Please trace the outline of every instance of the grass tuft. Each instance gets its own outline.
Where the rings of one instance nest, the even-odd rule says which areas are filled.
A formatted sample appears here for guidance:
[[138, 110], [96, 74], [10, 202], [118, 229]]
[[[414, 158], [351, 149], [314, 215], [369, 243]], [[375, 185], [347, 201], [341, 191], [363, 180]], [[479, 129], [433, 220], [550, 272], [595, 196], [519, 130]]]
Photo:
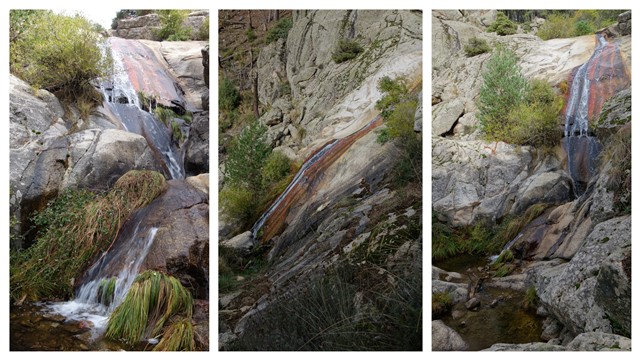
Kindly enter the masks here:
[[99, 284], [97, 293], [98, 301], [106, 306], [108, 306], [112, 303], [115, 292], [116, 280], [118, 279], [115, 277], [101, 279]]
[[195, 344], [193, 327], [190, 319], [186, 318], [174, 322], [166, 328], [161, 340], [153, 350], [156, 351], [195, 351]]
[[61, 194], [42, 211], [34, 216], [34, 223], [40, 227], [35, 244], [26, 250], [12, 253], [10, 269], [10, 287], [11, 297], [14, 301], [23, 300], [40, 301], [38, 300], [69, 298], [73, 295], [73, 285], [77, 277], [90, 265], [92, 261], [114, 241], [124, 221], [136, 210], [146, 205], [158, 196], [164, 190], [165, 180], [162, 174], [151, 171], [130, 171], [117, 180], [112, 189], [105, 195], [95, 195], [85, 191], [74, 190]]
[[145, 271], [136, 278], [125, 299], [115, 310], [108, 321], [106, 337], [115, 340], [121, 340], [128, 344], [134, 344], [144, 337], [154, 337], [160, 334], [163, 327], [172, 315], [181, 314], [190, 318], [192, 316], [193, 302], [191, 294], [181, 284], [178, 279], [155, 271]]

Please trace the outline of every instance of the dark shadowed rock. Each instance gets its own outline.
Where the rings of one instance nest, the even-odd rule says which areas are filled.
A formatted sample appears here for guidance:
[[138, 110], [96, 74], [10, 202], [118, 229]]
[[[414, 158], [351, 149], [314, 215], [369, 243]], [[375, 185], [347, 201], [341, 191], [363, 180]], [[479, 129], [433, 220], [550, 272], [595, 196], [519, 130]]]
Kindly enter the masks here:
[[164, 271], [178, 278], [186, 286], [192, 289], [196, 298], [204, 299], [208, 298], [209, 266], [208, 262], [209, 254], [209, 224], [208, 219], [209, 213], [208, 196], [184, 181], [171, 180], [167, 191], [148, 206], [153, 208], [142, 225], [152, 225], [159, 228], [154, 241], [144, 262], [141, 270], [150, 269]]
[[207, 110], [206, 112], [195, 113], [186, 145], [185, 164], [184, 164], [186, 173], [192, 175], [209, 172], [209, 114]]

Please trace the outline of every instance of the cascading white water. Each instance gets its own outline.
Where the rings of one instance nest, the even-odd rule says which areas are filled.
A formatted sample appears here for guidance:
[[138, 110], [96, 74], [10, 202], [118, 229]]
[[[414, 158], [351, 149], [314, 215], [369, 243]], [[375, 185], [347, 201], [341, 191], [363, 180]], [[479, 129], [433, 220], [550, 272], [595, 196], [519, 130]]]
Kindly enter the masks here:
[[115, 290], [108, 306], [101, 301], [100, 291], [101, 285], [112, 278], [101, 271], [108, 258], [104, 254], [102, 258], [91, 266], [87, 273], [96, 273], [91, 280], [85, 282], [77, 291], [75, 299], [67, 302], [51, 304], [47, 305], [48, 310], [62, 315], [69, 320], [82, 321], [90, 321], [92, 333], [94, 338], [102, 333], [106, 327], [109, 316], [124, 299], [139, 272], [140, 267], [145, 259], [153, 242], [158, 228], [140, 229], [140, 218], [132, 235], [135, 239], [130, 243], [143, 246], [140, 250], [133, 248], [127, 252], [127, 258], [121, 260], [122, 266], [115, 278]]
[[326, 145], [303, 164], [291, 182], [285, 190], [269, 208], [268, 208], [254, 225], [252, 229], [253, 238], [255, 238], [267, 219], [271, 214], [280, 204], [286, 197], [293, 187], [306, 177], [304, 176], [307, 169], [308, 169], [326, 154], [330, 150], [334, 147], [338, 140], [334, 140]]
[[594, 52], [589, 61], [580, 66], [575, 74], [569, 95], [568, 105], [566, 111], [564, 137], [576, 135], [582, 136], [587, 135], [588, 129], [589, 96], [591, 81], [588, 77], [588, 70], [593, 59], [597, 58], [607, 44], [605, 37], [601, 34], [597, 34], [598, 44]]
[[149, 144], [163, 160], [172, 179], [184, 179], [184, 173], [181, 158], [174, 149], [167, 129], [155, 118], [153, 114], [142, 109], [138, 95], [130, 79], [125, 67], [122, 54], [110, 45], [110, 39], [108, 39], [103, 48], [105, 55], [108, 50], [113, 60], [112, 75], [108, 81], [102, 81], [101, 90], [109, 108], [119, 119], [125, 130], [144, 136]]

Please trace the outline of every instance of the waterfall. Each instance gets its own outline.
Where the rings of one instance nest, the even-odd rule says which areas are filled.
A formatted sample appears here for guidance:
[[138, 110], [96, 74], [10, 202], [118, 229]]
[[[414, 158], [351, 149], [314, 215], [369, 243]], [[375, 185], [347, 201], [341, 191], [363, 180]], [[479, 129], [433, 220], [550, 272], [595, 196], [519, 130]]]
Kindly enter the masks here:
[[123, 45], [114, 46], [114, 40], [127, 45], [131, 40], [109, 38], [103, 47], [105, 54], [108, 50], [113, 60], [112, 76], [101, 83], [101, 90], [105, 100], [105, 105], [119, 120], [125, 130], [143, 136], [151, 148], [163, 162], [168, 173], [172, 179], [184, 179], [184, 168], [182, 158], [172, 145], [169, 131], [153, 114], [142, 109], [139, 97], [124, 60], [126, 56], [130, 63], [135, 61], [142, 56], [132, 51], [128, 52], [122, 49]]
[[305, 161], [290, 183], [284, 191], [271, 205], [262, 215], [254, 225], [251, 231], [254, 239], [257, 238], [259, 232], [274, 212], [281, 209], [281, 207], [287, 205], [286, 200], [288, 195], [292, 192], [294, 188], [305, 185], [310, 185], [316, 172], [315, 168], [321, 165], [322, 161], [328, 158], [335, 158], [341, 155], [355, 141], [366, 134], [372, 129], [381, 123], [381, 117], [378, 115], [359, 130], [343, 138], [330, 141], [317, 151]]
[[[93, 339], [101, 334], [105, 329], [110, 315], [124, 299], [139, 272], [140, 268], [146, 257], [153, 242], [158, 229], [154, 227], [144, 228], [140, 227], [144, 212], [139, 212], [135, 219], [133, 230], [130, 234], [127, 229], [123, 229], [123, 237], [129, 238], [126, 248], [122, 247], [103, 254], [101, 258], [91, 266], [87, 272], [87, 278], [76, 292], [75, 298], [67, 302], [47, 304], [48, 310], [62, 315], [69, 320], [84, 321], [90, 321]], [[110, 280], [114, 281], [115, 285], [112, 297], [106, 305], [101, 291], [105, 283]]]
[[596, 34], [598, 43], [590, 59], [579, 67], [574, 77], [569, 96], [565, 119], [565, 129], [564, 133], [565, 137], [576, 135], [582, 136], [587, 135], [589, 115], [589, 103], [591, 84], [592, 81], [599, 81], [589, 77], [593, 75], [590, 70], [600, 61], [600, 56], [608, 44], [603, 34]]
[[562, 146], [567, 156], [567, 169], [573, 180], [573, 190], [576, 196], [580, 196], [585, 193], [590, 179], [597, 172], [597, 159], [602, 148], [597, 138], [589, 134], [589, 120], [593, 121], [600, 115], [600, 111], [605, 101], [618, 91], [628, 86], [630, 80], [626, 71], [618, 45], [609, 43], [604, 34], [596, 34], [596, 47], [592, 55], [587, 62], [581, 65], [574, 73], [566, 105], [564, 136], [562, 140]]

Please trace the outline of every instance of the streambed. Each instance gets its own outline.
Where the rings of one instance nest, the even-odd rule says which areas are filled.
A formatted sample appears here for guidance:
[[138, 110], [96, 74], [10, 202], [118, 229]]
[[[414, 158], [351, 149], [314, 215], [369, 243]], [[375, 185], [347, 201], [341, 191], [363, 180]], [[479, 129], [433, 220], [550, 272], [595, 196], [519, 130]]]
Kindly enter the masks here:
[[[468, 350], [473, 351], [485, 349], [496, 343], [505, 343], [516, 344], [542, 341], [540, 337], [542, 333], [542, 318], [537, 316], [534, 310], [525, 310], [522, 305], [525, 298], [524, 292], [508, 289], [492, 287], [486, 283], [491, 280], [487, 279], [483, 286], [479, 287], [476, 295], [481, 303], [480, 307], [472, 311], [466, 309], [464, 303], [459, 303], [454, 306], [451, 311], [441, 318], [444, 323], [459, 333], [469, 346]], [[462, 275], [462, 281], [466, 282], [484, 276], [485, 266], [489, 263], [489, 259], [485, 257], [466, 255], [462, 255], [442, 261], [434, 262], [434, 266], [450, 272], [456, 272]]]

